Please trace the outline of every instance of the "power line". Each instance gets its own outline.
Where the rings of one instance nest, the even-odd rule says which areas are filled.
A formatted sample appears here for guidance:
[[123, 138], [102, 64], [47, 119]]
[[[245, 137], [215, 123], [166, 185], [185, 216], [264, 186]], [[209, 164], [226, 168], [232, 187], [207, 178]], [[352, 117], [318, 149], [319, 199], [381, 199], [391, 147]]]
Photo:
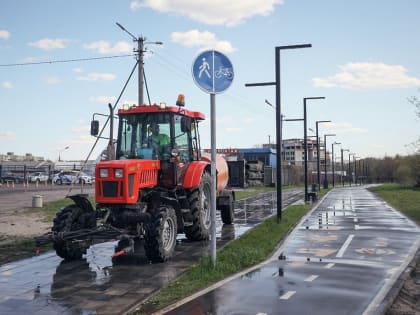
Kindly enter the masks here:
[[94, 60], [109, 59], [127, 57], [131, 56], [135, 56], [135, 54], [125, 54], [127, 55], [122, 55], [106, 56], [102, 57], [84, 58], [77, 59], [59, 60], [44, 61], [36, 62], [19, 63], [9, 64], [0, 64], [0, 67], [9, 67], [20, 66], [35, 65], [46, 64], [63, 63], [67, 63], [81, 61], [89, 61]]

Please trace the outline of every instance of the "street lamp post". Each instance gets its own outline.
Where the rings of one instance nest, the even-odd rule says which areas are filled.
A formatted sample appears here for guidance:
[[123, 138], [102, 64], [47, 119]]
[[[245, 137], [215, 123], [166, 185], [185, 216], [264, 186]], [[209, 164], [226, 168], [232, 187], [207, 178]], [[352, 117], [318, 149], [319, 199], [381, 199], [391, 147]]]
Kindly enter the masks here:
[[325, 134], [324, 137], [324, 179], [323, 186], [324, 184], [324, 189], [328, 189], [328, 185], [327, 170], [327, 145], [326, 141], [328, 136], [336, 136], [336, 134]]
[[345, 149], [341, 148], [341, 181], [343, 188], [344, 186], [344, 179], [343, 175], [344, 169], [343, 152], [347, 151], [348, 153], [349, 149]]
[[320, 189], [320, 151], [319, 147], [320, 147], [319, 135], [318, 130], [319, 132], [319, 127], [317, 126], [321, 123], [325, 123], [332, 122], [329, 120], [324, 120], [322, 121], [316, 121], [316, 137], [317, 155], [317, 178], [318, 188]]
[[342, 143], [338, 142], [334, 142], [333, 144], [332, 142], [332, 179], [333, 187], [335, 187], [335, 164], [334, 149], [334, 145], [339, 145]]
[[357, 175], [357, 163], [356, 165], [357, 159], [360, 157], [358, 157], [354, 155], [353, 155], [354, 171], [355, 176], [354, 178], [355, 186], [357, 186], [358, 182], [357, 177], [358, 173]]
[[275, 46], [275, 82], [255, 83], [245, 84], [246, 87], [257, 86], [261, 86], [276, 85], [276, 158], [277, 170], [276, 174], [277, 188], [277, 220], [278, 224], [281, 220], [282, 202], [282, 188], [281, 153], [281, 143], [282, 139], [281, 130], [281, 99], [280, 64], [280, 51], [283, 50], [290, 49], [309, 48], [313, 46], [310, 44], [303, 44], [299, 45]]
[[351, 171], [351, 161], [350, 157], [353, 155], [354, 157], [355, 153], [349, 153], [349, 163], [348, 167], [349, 171], [349, 185], [351, 186], [353, 179]]
[[69, 146], [66, 146], [66, 147], [60, 150], [59, 149], [59, 154], [58, 161], [61, 162], [61, 153], [66, 150], [69, 149]]
[[308, 160], [307, 139], [307, 114], [306, 103], [308, 99], [325, 99], [325, 97], [305, 97], [304, 99], [303, 97], [304, 113], [304, 172], [305, 192], [304, 196], [305, 198], [305, 202], [309, 202], [308, 193]]

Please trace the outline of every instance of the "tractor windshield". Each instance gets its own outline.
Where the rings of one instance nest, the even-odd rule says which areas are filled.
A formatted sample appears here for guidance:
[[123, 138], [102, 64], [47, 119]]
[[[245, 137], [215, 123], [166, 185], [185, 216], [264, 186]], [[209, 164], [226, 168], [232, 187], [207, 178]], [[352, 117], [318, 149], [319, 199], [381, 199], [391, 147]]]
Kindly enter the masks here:
[[142, 114], [128, 114], [120, 116], [119, 124], [117, 150], [116, 159], [150, 159], [169, 160], [174, 149], [181, 162], [186, 163], [200, 158], [199, 153], [199, 141], [196, 121], [181, 114], [173, 113], [146, 113]]
[[150, 114], [132, 115], [122, 115], [119, 121], [119, 125], [117, 149], [117, 159], [130, 159], [134, 158], [139, 159], [158, 159], [162, 160], [170, 158], [171, 147], [171, 128], [172, 114], [168, 113], [148, 113]]

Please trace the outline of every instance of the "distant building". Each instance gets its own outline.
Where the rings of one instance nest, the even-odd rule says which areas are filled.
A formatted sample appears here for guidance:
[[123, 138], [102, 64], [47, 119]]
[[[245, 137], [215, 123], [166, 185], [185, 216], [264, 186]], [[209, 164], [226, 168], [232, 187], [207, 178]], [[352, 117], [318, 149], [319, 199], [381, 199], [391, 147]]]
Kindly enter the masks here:
[[6, 161], [23, 162], [41, 162], [45, 161], [45, 158], [43, 157], [38, 157], [34, 156], [30, 153], [26, 153], [25, 155], [15, 155], [14, 152], [7, 152], [7, 154], [0, 154], [0, 162]]

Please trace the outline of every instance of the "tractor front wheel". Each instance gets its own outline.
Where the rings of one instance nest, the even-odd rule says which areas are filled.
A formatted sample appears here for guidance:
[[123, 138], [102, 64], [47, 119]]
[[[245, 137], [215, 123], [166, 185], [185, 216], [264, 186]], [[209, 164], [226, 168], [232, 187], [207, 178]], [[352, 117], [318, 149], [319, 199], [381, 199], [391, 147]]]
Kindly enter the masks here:
[[[94, 211], [85, 211], [76, 205], [72, 204], [61, 209], [56, 215], [53, 221], [52, 231], [57, 233], [62, 232], [71, 232], [83, 229], [88, 229], [96, 227], [96, 217]], [[83, 254], [85, 254], [88, 247], [90, 247], [73, 240], [59, 240], [54, 242], [53, 246], [56, 251], [57, 255], [66, 260], [76, 260], [81, 259]]]
[[177, 219], [174, 207], [167, 205], [159, 207], [155, 215], [153, 215], [151, 221], [145, 224], [144, 248], [146, 255], [150, 261], [154, 263], [163, 262], [167, 260], [172, 256], [175, 249], [177, 232]]

